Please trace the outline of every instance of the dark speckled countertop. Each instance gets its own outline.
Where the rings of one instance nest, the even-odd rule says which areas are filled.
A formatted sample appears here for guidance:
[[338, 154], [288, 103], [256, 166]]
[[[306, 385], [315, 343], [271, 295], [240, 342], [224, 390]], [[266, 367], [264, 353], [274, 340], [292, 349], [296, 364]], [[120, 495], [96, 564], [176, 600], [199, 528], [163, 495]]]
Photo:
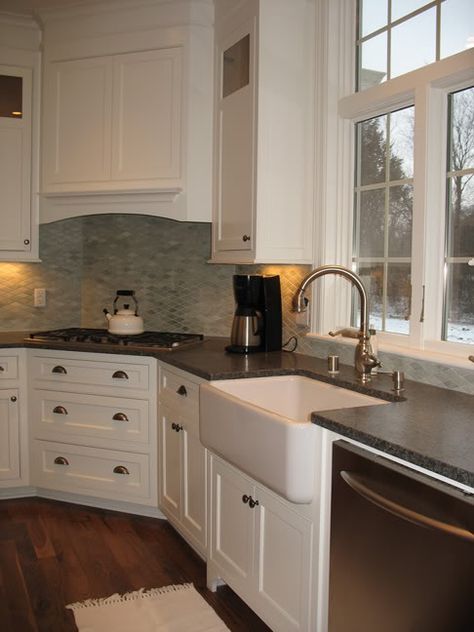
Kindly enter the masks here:
[[0, 333], [0, 347], [54, 348], [64, 350], [152, 356], [172, 365], [208, 380], [231, 379], [246, 377], [260, 377], [273, 375], [298, 374], [321, 380], [384, 399], [390, 401], [388, 405], [335, 410], [313, 413], [312, 420], [318, 425], [474, 488], [474, 398], [470, 395], [406, 380], [403, 397], [396, 397], [392, 390], [391, 376], [379, 374], [368, 387], [358, 384], [352, 367], [342, 365], [340, 373], [335, 377], [328, 376], [326, 361], [296, 353], [279, 352], [251, 354], [247, 356], [226, 353], [224, 348], [228, 341], [221, 338], [209, 338], [202, 342], [172, 351], [159, 351], [151, 349], [98, 344], [25, 342], [26, 333], [22, 332]]

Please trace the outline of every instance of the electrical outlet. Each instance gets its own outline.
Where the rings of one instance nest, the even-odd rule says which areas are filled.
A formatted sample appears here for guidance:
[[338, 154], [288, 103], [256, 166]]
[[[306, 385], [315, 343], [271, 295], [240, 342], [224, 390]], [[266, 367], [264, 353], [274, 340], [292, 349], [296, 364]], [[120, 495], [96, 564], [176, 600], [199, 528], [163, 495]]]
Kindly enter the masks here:
[[35, 288], [34, 291], [34, 306], [37, 307], [45, 307], [46, 305], [46, 289], [44, 288]]

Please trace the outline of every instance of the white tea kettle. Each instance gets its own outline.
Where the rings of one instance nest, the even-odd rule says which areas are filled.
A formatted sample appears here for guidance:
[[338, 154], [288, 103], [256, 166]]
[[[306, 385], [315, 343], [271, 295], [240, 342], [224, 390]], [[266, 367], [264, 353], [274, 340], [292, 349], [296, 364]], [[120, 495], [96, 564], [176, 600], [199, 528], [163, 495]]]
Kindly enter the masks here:
[[[114, 302], [114, 315], [110, 314], [106, 308], [103, 311], [108, 322], [108, 329], [109, 333], [119, 335], [134, 335], [143, 333], [144, 329], [143, 319], [138, 314], [138, 304], [133, 290], [118, 290]], [[124, 303], [122, 310], [117, 308], [117, 303], [121, 297], [130, 297], [134, 303], [135, 309], [130, 309], [130, 304]]]

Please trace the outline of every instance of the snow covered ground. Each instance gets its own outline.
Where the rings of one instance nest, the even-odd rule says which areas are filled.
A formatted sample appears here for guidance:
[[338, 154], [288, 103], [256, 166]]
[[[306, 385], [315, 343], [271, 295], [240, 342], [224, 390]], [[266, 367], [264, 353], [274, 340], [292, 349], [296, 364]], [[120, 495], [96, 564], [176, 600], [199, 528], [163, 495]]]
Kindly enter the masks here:
[[[448, 323], [448, 341], [453, 342], [469, 344], [474, 344], [474, 325], [467, 323]], [[409, 322], [403, 319], [391, 318], [386, 318], [386, 331], [390, 333], [405, 334], [409, 334]], [[382, 325], [381, 317], [371, 313], [370, 322], [370, 326], [380, 332]]]

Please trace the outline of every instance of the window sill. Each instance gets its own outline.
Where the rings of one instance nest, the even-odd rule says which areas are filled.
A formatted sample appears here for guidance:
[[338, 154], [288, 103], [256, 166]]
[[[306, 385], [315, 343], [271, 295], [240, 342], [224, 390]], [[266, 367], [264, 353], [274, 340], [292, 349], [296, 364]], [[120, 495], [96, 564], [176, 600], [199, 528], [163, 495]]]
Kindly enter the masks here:
[[[441, 365], [473, 370], [474, 372], [474, 363], [469, 360], [467, 356], [471, 354], [467, 350], [466, 357], [458, 356], [427, 349], [419, 349], [392, 344], [378, 340], [378, 351], [411, 358], [423, 361], [435, 363]], [[324, 335], [309, 333], [306, 335], [310, 339], [334, 342], [341, 344], [355, 347], [358, 340], [347, 338], [335, 337]]]

